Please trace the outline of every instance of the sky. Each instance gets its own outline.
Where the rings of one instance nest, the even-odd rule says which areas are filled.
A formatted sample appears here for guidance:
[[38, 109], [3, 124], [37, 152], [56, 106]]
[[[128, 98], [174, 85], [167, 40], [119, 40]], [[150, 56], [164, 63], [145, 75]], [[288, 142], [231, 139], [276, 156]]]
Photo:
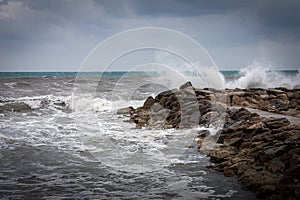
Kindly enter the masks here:
[[113, 35], [129, 29], [145, 27], [160, 27], [172, 29], [183, 33], [194, 39], [205, 48], [220, 70], [226, 70], [241, 69], [255, 62], [269, 65], [277, 69], [300, 69], [300, 0], [254, 0], [250, 1], [242, 0], [109, 0], [0, 0], [0, 71], [77, 71], [82, 62], [92, 49], [101, 42]]

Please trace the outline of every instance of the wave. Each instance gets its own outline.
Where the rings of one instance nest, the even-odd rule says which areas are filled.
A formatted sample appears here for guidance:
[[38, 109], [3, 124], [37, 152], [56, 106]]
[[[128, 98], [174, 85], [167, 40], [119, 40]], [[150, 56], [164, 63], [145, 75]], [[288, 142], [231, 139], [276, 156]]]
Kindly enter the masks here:
[[227, 88], [241, 88], [245, 89], [250, 88], [271, 88], [282, 87], [290, 89], [296, 88], [300, 88], [300, 70], [275, 70], [270, 67], [264, 64], [256, 62], [246, 67], [241, 69], [237, 75], [226, 81], [225, 86]]

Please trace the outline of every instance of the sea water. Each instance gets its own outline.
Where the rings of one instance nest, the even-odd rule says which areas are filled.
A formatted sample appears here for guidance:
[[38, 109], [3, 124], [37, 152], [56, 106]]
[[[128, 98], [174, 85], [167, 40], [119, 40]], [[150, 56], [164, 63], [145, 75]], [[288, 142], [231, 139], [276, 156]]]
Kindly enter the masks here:
[[[1, 73], [0, 86], [0, 105], [23, 102], [31, 106], [31, 111], [23, 112], [4, 112], [0, 114], [0, 199], [7, 199], [152, 199], [256, 199], [253, 193], [245, 189], [233, 178], [224, 177], [223, 174], [206, 168], [210, 163], [208, 157], [198, 152], [195, 140], [197, 131], [206, 128], [198, 127], [193, 129], [175, 130], [160, 130], [136, 129], [134, 124], [125, 122], [129, 117], [116, 115], [116, 109], [131, 105], [135, 107], [141, 106], [145, 97], [149, 95], [155, 95], [152, 90], [145, 88], [136, 91], [130, 100], [123, 101], [123, 95], [130, 86], [140, 82], [148, 82], [138, 74], [132, 74], [127, 82], [120, 83], [118, 90], [114, 92], [114, 97], [110, 96], [112, 85], [116, 85], [125, 72], [114, 72], [103, 74], [95, 95], [95, 91], [90, 91], [88, 86], [85, 91], [86, 95], [77, 100], [81, 106], [74, 107], [74, 87], [76, 73], [67, 73], [56, 72], [52, 73]], [[248, 81], [247, 72], [224, 72], [227, 86], [247, 88], [250, 84], [241, 84]], [[299, 82], [299, 72], [287, 73], [275, 72], [280, 76], [284, 77], [284, 84], [290, 84], [289, 87], [295, 87]], [[93, 84], [97, 79], [92, 78], [98, 74], [92, 73], [86, 84]], [[273, 79], [263, 78], [261, 83], [268, 87], [267, 81]], [[276, 81], [273, 86], [282, 86]], [[264, 76], [273, 73], [266, 71]]]

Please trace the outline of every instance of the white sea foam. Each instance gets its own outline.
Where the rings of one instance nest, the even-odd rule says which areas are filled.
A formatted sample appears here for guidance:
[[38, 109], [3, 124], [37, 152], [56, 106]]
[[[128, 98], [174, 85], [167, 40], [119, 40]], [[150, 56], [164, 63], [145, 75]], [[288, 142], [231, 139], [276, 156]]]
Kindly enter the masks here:
[[228, 81], [225, 86], [227, 88], [272, 88], [279, 87], [292, 88], [298, 85], [300, 85], [300, 75], [299, 70], [297, 74], [287, 74], [280, 72], [282, 71], [272, 69], [272, 66], [257, 62], [254, 62], [254, 63], [246, 67], [241, 69], [239, 73], [240, 77], [237, 79], [232, 81]]
[[75, 111], [80, 112], [92, 112], [111, 111], [115, 111], [121, 108], [132, 106], [136, 108], [143, 105], [144, 100], [132, 100], [128, 101], [122, 100], [113, 101], [101, 98], [78, 97], [73, 97], [72, 107]]

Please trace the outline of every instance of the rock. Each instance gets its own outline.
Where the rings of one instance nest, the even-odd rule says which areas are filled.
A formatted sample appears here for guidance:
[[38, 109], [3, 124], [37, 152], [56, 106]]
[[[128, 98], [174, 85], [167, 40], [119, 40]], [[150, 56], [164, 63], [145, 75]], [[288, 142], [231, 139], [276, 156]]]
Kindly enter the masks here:
[[269, 162], [268, 166], [268, 170], [273, 173], [282, 173], [284, 170], [285, 166], [283, 162], [277, 157], [275, 158], [274, 158]]
[[244, 108], [241, 108], [237, 110], [232, 112], [232, 113], [230, 117], [234, 120], [239, 120], [239, 121], [243, 119], [249, 119], [251, 115], [251, 112]]
[[242, 138], [234, 138], [230, 139], [225, 139], [224, 141], [224, 145], [232, 146], [235, 147], [239, 148], [241, 145], [245, 140]]
[[202, 96], [206, 97], [212, 94], [212, 92], [208, 90], [201, 89], [197, 89], [195, 88], [194, 90], [196, 95], [198, 96]]
[[[214, 126], [214, 120], [224, 116], [225, 120], [224, 128], [217, 133], [218, 138], [215, 138], [206, 130], [199, 131], [196, 140], [198, 145], [198, 150], [208, 155], [214, 164], [211, 168], [223, 172], [225, 176], [237, 176], [240, 181], [246, 186], [252, 189], [257, 193], [258, 197], [269, 200], [282, 199], [299, 199], [300, 191], [300, 182], [298, 177], [300, 177], [300, 124], [292, 124], [285, 118], [271, 118], [263, 117], [255, 113], [250, 112], [245, 108], [226, 108], [226, 105], [216, 103], [224, 93], [228, 104], [233, 105], [251, 107], [271, 112], [296, 116], [300, 116], [300, 90], [295, 90], [283, 88], [267, 89], [260, 89], [256, 88], [246, 89], [228, 89], [221, 91], [209, 88], [199, 89], [195, 88], [188, 82], [180, 86], [179, 90], [175, 89], [166, 91], [159, 94], [154, 98], [148, 97], [143, 106], [132, 111], [130, 121], [135, 121], [137, 129], [145, 126], [156, 129], [175, 128], [190, 128], [194, 125]], [[218, 144], [215, 143], [216, 139]]]
[[224, 161], [228, 158], [233, 155], [235, 155], [239, 152], [238, 151], [235, 147], [226, 147], [222, 146], [224, 147], [219, 147], [209, 152], [209, 156], [211, 161], [214, 162], [219, 163]]
[[278, 98], [284, 103], [286, 103], [284, 104], [288, 103], [289, 99], [287, 95], [285, 94], [278, 94], [277, 97]]
[[276, 98], [277, 99], [273, 99], [269, 101], [272, 106], [277, 110], [281, 111], [285, 111], [289, 109], [289, 107], [287, 103], [285, 103], [281, 100]]
[[150, 113], [150, 118], [155, 121], [162, 121], [166, 120], [166, 119], [168, 115], [171, 111], [168, 109], [162, 109], [160, 110], [156, 113]]
[[206, 100], [200, 100], [199, 102], [198, 100], [199, 106], [199, 110], [201, 114], [202, 115], [203, 115], [211, 111], [212, 111], [212, 105], [210, 101]]
[[267, 128], [271, 129], [275, 129], [290, 125], [290, 122], [285, 118], [276, 118], [274, 119], [269, 119], [263, 120], [264, 125], [265, 124]]
[[165, 108], [160, 104], [159, 103], [155, 103], [151, 106], [150, 111], [150, 113], [156, 113]]
[[215, 119], [218, 117], [218, 113], [213, 111], [209, 111], [211, 112], [208, 112], [202, 116], [201, 117], [199, 124], [204, 124], [208, 125], [214, 121], [218, 119]]
[[283, 113], [283, 114], [291, 116], [300, 116], [300, 111], [299, 111], [295, 109], [290, 109], [286, 111]]
[[154, 104], [155, 103], [156, 103], [155, 99], [151, 96], [149, 96], [144, 103], [143, 106], [144, 109], [150, 109]]
[[230, 168], [234, 171], [236, 175], [240, 176], [248, 169], [251, 164], [251, 161], [245, 160], [240, 160], [240, 161], [230, 166]]
[[[244, 173], [244, 174], [239, 177], [239, 180], [247, 187], [259, 189], [261, 187], [267, 185], [277, 185], [279, 181], [280, 180], [278, 176], [267, 171], [260, 171], [253, 168], [248, 168]], [[261, 193], [260, 195], [262, 195]], [[258, 191], [259, 193], [259, 190]]]
[[187, 89], [185, 88], [192, 87], [192, 85], [190, 81], [189, 81], [185, 83], [179, 87], [180, 90]]
[[3, 113], [5, 111], [10, 112], [26, 112], [31, 111], [31, 107], [27, 104], [22, 102], [18, 103], [11, 103], [5, 104], [5, 105], [0, 107], [0, 111], [2, 110]]
[[248, 130], [254, 130], [257, 129], [255, 130], [259, 129], [260, 130], [265, 128], [266, 127], [264, 123], [260, 122], [259, 122], [257, 123], [256, 123], [246, 128]]
[[157, 102], [161, 102], [162, 99], [167, 97], [174, 96], [175, 96], [175, 93], [179, 90], [169, 90], [162, 92], [155, 97], [155, 101]]
[[300, 165], [296, 165], [298, 166], [293, 166], [293, 167], [285, 171], [282, 176], [277, 186], [276, 185], [277, 195], [277, 199], [299, 199], [300, 196], [299, 195], [300, 188], [299, 184], [300, 170]]
[[207, 137], [209, 134], [210, 136], [210, 134], [209, 130], [200, 130], [199, 132], [198, 130], [197, 137], [203, 139]]
[[270, 88], [272, 89], [267, 89], [267, 93], [270, 94], [272, 94], [276, 96], [279, 94], [281, 94], [285, 92], [283, 91], [278, 89], [274, 89]]
[[52, 104], [63, 107], [67, 105], [66, 104], [65, 102], [60, 100], [57, 100]]
[[131, 114], [134, 112], [134, 108], [130, 106], [131, 107], [129, 107], [118, 109], [116, 114], [120, 115]]

